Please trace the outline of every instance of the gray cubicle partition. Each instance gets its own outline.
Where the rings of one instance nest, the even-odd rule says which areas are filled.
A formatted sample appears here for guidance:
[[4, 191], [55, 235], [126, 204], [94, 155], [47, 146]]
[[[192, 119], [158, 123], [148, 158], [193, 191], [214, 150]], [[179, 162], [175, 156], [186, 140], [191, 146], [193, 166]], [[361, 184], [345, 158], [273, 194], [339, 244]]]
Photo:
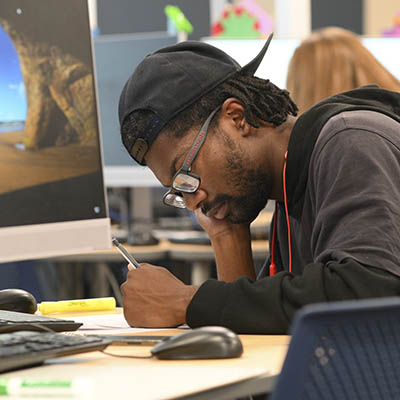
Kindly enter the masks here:
[[105, 178], [107, 186], [156, 186], [155, 180], [147, 169], [137, 166], [127, 153], [122, 144], [120, 139], [118, 115], [118, 103], [121, 90], [126, 81], [135, 68], [146, 55], [162, 47], [174, 44], [177, 40], [176, 36], [170, 36], [165, 32], [155, 32], [151, 33], [108, 35], [101, 35], [94, 38], [94, 47], [99, 107], [105, 170]]

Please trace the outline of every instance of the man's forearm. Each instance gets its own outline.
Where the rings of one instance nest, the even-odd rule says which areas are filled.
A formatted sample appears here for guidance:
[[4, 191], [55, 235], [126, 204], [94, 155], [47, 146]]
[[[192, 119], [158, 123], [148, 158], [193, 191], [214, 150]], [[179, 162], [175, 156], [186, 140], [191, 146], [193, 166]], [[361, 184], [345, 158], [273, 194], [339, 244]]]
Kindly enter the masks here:
[[252, 254], [250, 229], [247, 227], [241, 226], [237, 226], [228, 232], [221, 234], [214, 238], [211, 238], [211, 242], [214, 250], [217, 268], [218, 279], [227, 282], [232, 281], [242, 276], [246, 276], [255, 279], [254, 263]]
[[233, 282], [222, 282], [215, 280], [209, 280], [202, 284], [193, 297], [187, 309], [186, 316], [186, 321], [191, 328], [208, 325], [221, 325], [243, 334], [286, 334], [295, 313], [298, 309], [307, 304], [332, 301], [395, 296], [399, 296], [400, 290], [400, 278], [384, 270], [376, 268], [363, 266], [352, 259], [347, 259], [340, 263], [332, 260], [326, 264], [316, 263], [307, 265], [302, 275], [295, 276], [291, 273], [282, 271], [272, 276], [254, 281], [244, 278], [240, 278]]

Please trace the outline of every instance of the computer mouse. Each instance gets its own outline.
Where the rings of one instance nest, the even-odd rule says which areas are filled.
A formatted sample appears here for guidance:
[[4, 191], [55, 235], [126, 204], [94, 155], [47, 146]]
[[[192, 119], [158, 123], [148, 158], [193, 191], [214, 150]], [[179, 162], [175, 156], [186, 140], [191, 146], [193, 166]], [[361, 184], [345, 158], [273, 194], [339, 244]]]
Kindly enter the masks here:
[[27, 313], [34, 314], [37, 309], [37, 302], [35, 298], [32, 294], [27, 291], [20, 289], [4, 289], [0, 291], [0, 310], [14, 311]]
[[215, 359], [240, 357], [243, 352], [243, 347], [239, 337], [232, 331], [225, 327], [213, 326], [207, 326], [193, 329], [167, 339], [162, 342], [155, 345], [151, 350], [152, 355], [160, 359], [172, 359], [176, 360], [191, 359]]

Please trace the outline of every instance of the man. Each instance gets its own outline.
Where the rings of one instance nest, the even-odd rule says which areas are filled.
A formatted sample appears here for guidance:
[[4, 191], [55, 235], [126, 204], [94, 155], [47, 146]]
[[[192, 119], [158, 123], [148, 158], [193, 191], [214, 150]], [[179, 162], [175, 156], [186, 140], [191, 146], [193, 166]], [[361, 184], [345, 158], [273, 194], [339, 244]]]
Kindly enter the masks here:
[[[130, 325], [146, 327], [172, 327], [186, 322], [192, 327], [204, 325], [223, 325], [241, 333], [285, 333], [296, 310], [307, 303], [398, 295], [400, 288], [400, 94], [369, 86], [326, 99], [296, 119], [297, 108], [286, 91], [279, 89], [269, 81], [256, 78], [254, 74], [268, 47], [270, 37], [260, 54], [243, 68], [222, 51], [204, 43], [186, 42], [160, 50], [146, 57], [128, 80], [121, 94], [119, 109], [122, 139], [127, 150], [139, 164], [149, 166], [160, 182], [169, 189], [164, 198], [164, 204], [192, 209], [203, 228], [208, 232], [215, 254], [219, 279], [207, 281], [199, 287], [184, 284], [163, 268], [146, 264], [128, 273], [127, 281], [122, 285], [124, 313]], [[249, 226], [270, 198], [277, 201], [270, 243], [271, 258], [262, 276], [255, 280]]]

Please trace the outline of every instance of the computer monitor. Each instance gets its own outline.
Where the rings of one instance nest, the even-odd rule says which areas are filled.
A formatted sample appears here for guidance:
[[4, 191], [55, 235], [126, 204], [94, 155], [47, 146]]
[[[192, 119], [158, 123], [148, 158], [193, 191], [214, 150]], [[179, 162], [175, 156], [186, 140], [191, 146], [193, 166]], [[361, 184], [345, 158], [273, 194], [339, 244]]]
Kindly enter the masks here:
[[[267, 54], [263, 61], [260, 65], [255, 75], [260, 78], [268, 79], [280, 88], [286, 88], [286, 76], [290, 59], [295, 49], [301, 41], [297, 39], [277, 39], [273, 38], [268, 49]], [[242, 66], [246, 65], [249, 62], [259, 53], [265, 43], [265, 40], [253, 39], [228, 39], [204, 38], [203, 41], [212, 45], [224, 51], [232, 57]]]
[[177, 37], [161, 30], [160, 32], [123, 34], [98, 35], [94, 39], [94, 49], [100, 112], [101, 129], [104, 147], [104, 166], [105, 182], [108, 187], [160, 187], [159, 182], [148, 168], [139, 166], [129, 155], [122, 143], [120, 136], [120, 129], [117, 110], [120, 94], [125, 83], [138, 64], [149, 54], [163, 47], [176, 44]]
[[400, 37], [364, 37], [361, 39], [365, 47], [367, 47], [371, 52], [382, 64], [386, 68], [398, 79], [400, 80], [400, 57], [396, 56], [400, 53]]
[[[286, 88], [286, 78], [291, 57], [296, 47], [300, 44], [300, 40], [296, 39], [272, 39], [266, 56], [255, 74], [261, 78], [268, 79], [280, 88]], [[382, 64], [395, 76], [400, 80], [400, 57], [392, 56], [395, 54], [400, 54], [400, 39], [388, 37], [361, 37], [363, 43]], [[204, 38], [203, 41], [223, 50], [242, 65], [246, 64], [256, 56], [265, 42], [265, 40], [252, 40], [240, 39], [236, 40], [211, 38]]]
[[0, 5], [0, 262], [49, 257], [111, 247], [110, 226], [103, 176], [101, 140], [99, 133], [91, 39], [87, 0], [69, 0], [67, 4], [62, 0], [1, 0]]

